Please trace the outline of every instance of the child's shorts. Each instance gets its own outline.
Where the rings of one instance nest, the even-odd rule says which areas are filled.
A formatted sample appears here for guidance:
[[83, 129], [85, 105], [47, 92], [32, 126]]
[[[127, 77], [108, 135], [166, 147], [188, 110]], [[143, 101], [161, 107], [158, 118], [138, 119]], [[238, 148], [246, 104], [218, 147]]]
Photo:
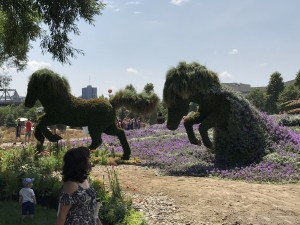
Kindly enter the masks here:
[[33, 203], [29, 201], [22, 203], [22, 215], [27, 215], [27, 214], [31, 215], [34, 214], [34, 203]]

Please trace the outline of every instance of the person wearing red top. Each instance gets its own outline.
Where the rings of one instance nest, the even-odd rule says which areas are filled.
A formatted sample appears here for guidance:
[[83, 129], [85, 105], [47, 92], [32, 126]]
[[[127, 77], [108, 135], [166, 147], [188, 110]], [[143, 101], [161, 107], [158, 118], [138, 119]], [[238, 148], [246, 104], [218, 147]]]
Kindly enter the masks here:
[[25, 124], [25, 145], [27, 141], [28, 143], [30, 140], [32, 129], [32, 123], [29, 118]]

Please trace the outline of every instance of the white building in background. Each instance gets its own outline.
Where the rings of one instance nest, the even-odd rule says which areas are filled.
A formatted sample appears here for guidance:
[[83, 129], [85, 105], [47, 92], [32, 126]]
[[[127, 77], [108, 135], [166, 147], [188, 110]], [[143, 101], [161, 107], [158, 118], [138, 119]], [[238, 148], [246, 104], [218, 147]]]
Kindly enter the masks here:
[[89, 84], [86, 88], [82, 88], [82, 98], [85, 99], [97, 98], [97, 88], [93, 87], [90, 85]]

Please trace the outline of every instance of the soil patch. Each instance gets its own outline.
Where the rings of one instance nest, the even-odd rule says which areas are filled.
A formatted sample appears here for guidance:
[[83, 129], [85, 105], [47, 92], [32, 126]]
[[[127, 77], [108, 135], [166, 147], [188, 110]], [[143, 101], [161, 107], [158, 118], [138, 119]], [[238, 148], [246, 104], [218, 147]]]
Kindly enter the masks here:
[[[134, 208], [144, 212], [150, 225], [184, 225], [246, 225], [300, 225], [300, 184], [258, 184], [239, 181], [224, 180], [215, 178], [208, 178], [181, 176], [159, 176], [156, 170], [134, 165], [121, 165], [113, 167], [117, 173], [123, 192], [132, 196]], [[111, 169], [111, 166], [98, 166], [93, 167], [92, 175], [100, 179], [104, 178], [106, 185], [108, 182], [108, 176], [107, 169]]]

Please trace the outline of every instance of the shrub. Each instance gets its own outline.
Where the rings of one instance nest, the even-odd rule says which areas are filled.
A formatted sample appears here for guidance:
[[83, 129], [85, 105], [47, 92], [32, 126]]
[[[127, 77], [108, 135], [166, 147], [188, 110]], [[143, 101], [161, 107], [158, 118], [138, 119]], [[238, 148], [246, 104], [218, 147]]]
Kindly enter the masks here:
[[[57, 151], [54, 152], [54, 149], [36, 154], [34, 146], [30, 146], [12, 149], [8, 149], [4, 151], [0, 150], [0, 200], [9, 200], [17, 202], [19, 190], [22, 188], [22, 178], [27, 177], [35, 178], [33, 189], [34, 189], [38, 204], [52, 208], [57, 209], [58, 203], [58, 198], [62, 185], [61, 176], [57, 171], [61, 169], [62, 158], [65, 152], [68, 148], [66, 146]], [[103, 181], [99, 180], [91, 180], [91, 184], [95, 189], [97, 194], [97, 198], [102, 204], [99, 217], [107, 224], [128, 224], [145, 225], [142, 214], [136, 213], [131, 207], [131, 200], [124, 197], [121, 190], [117, 176], [116, 171], [108, 171], [109, 175], [109, 185], [110, 191], [106, 190]], [[104, 149], [104, 151], [97, 150], [97, 153], [91, 153], [92, 161], [95, 156], [93, 155], [102, 156], [107, 155], [108, 151]], [[47, 149], [52, 149], [49, 145]], [[51, 152], [56, 153], [57, 154], [51, 154]], [[130, 221], [134, 219], [134, 223]]]

